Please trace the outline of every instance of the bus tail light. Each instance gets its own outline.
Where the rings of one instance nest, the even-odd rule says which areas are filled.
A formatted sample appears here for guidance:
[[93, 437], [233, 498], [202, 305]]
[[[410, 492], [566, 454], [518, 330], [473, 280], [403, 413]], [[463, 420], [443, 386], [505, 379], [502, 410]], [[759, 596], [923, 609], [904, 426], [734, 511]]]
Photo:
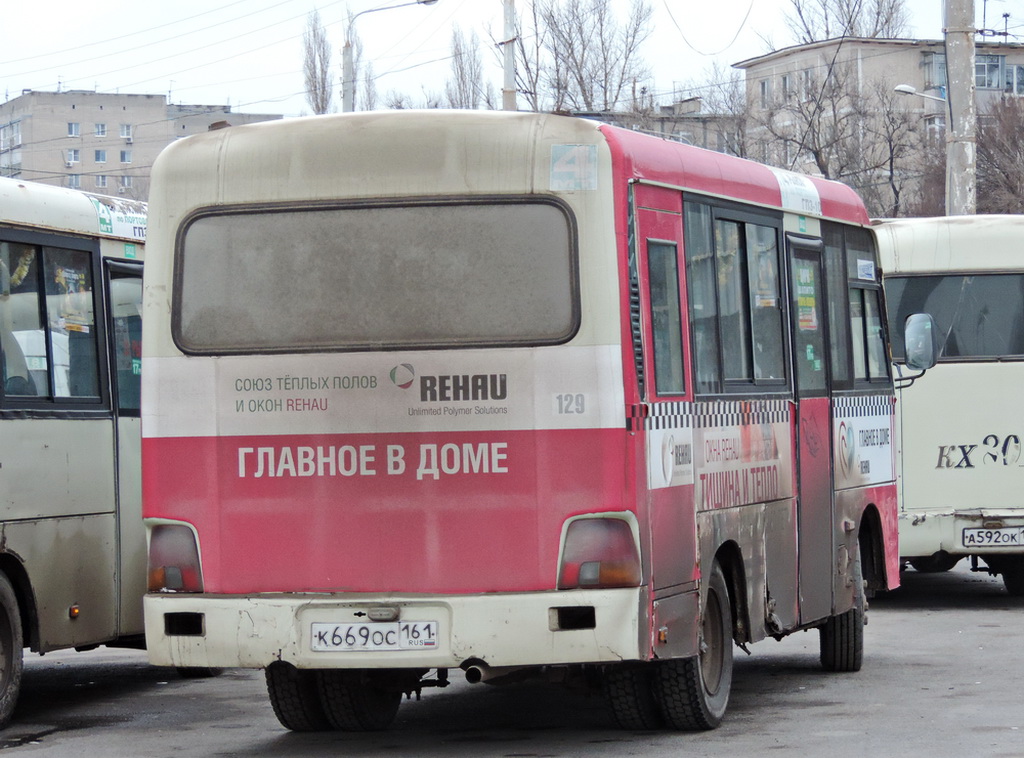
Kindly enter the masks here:
[[202, 592], [204, 588], [196, 536], [192, 529], [184, 525], [159, 524], [152, 527], [150, 537], [148, 575], [148, 588], [150, 592]]
[[642, 577], [638, 547], [629, 523], [623, 519], [599, 517], [578, 519], [569, 524], [565, 535], [558, 581], [558, 589], [589, 589], [639, 586]]

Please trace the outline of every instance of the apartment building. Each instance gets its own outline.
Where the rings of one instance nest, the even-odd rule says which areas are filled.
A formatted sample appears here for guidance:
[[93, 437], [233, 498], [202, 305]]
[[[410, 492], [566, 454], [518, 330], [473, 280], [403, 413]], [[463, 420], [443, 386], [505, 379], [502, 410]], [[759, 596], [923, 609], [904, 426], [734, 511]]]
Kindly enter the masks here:
[[244, 114], [232, 112], [230, 106], [169, 104], [165, 95], [115, 94], [78, 90], [51, 92], [24, 90], [21, 95], [0, 105], [0, 176], [10, 177], [144, 200], [148, 197], [150, 169], [158, 153], [170, 142], [206, 130], [215, 124], [237, 125], [282, 118], [276, 114]]
[[[874, 213], [887, 215], [915, 193], [930, 152], [945, 150], [946, 88], [945, 44], [942, 40], [843, 38], [790, 47], [732, 65], [744, 71], [749, 115], [748, 150], [752, 157], [769, 163], [845, 181], [858, 189]], [[976, 104], [980, 124], [985, 124], [985, 113], [992, 104], [1005, 96], [1024, 96], [1024, 44], [984, 41], [976, 41]], [[895, 93], [896, 85], [910, 85], [918, 95]]]

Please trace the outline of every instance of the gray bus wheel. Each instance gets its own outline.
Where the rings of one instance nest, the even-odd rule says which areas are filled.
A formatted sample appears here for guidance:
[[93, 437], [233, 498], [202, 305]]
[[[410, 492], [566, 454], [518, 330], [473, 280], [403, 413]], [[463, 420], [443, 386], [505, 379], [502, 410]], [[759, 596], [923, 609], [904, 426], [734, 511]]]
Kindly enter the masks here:
[[716, 561], [711, 570], [703, 611], [700, 635], [700, 655], [690, 658], [659, 662], [656, 667], [655, 690], [666, 722], [676, 730], [707, 730], [716, 728], [721, 722], [726, 712], [731, 691], [733, 664], [732, 614], [727, 585], [721, 567]]
[[316, 671], [300, 670], [289, 663], [278, 661], [268, 666], [265, 673], [268, 692], [273, 710], [279, 722], [287, 729], [298, 732], [328, 731], [331, 727], [321, 703], [318, 688]]
[[853, 565], [854, 597], [854, 606], [842, 614], [830, 617], [819, 629], [820, 657], [822, 667], [827, 671], [842, 672], [855, 672], [861, 669], [863, 657], [864, 633], [866, 611], [865, 588], [859, 547], [855, 554]]
[[388, 686], [386, 672], [377, 672], [357, 670], [320, 670], [318, 678], [321, 701], [328, 720], [335, 729], [350, 731], [379, 731], [387, 729], [394, 720], [401, 702], [402, 692], [396, 688]]
[[0, 728], [5, 727], [9, 722], [19, 696], [23, 669], [23, 632], [19, 607], [13, 587], [6, 575], [0, 572]]

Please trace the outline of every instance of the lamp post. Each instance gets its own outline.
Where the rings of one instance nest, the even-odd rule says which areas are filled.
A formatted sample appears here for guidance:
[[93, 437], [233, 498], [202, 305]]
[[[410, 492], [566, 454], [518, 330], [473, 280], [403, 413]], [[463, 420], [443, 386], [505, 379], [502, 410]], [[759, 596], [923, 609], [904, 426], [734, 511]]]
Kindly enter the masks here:
[[976, 213], [976, 116], [975, 95], [976, 81], [974, 34], [974, 0], [945, 0], [944, 24], [946, 59], [946, 99], [920, 93], [909, 85], [897, 85], [894, 91], [944, 102], [947, 119], [946, 138], [946, 215], [970, 215]]
[[438, 0], [415, 0], [388, 6], [373, 8], [361, 11], [352, 16], [346, 28], [345, 41], [343, 49], [342, 112], [354, 112], [354, 99], [355, 89], [353, 56], [351, 40], [351, 30], [356, 19], [363, 14], [415, 5], [434, 5]]

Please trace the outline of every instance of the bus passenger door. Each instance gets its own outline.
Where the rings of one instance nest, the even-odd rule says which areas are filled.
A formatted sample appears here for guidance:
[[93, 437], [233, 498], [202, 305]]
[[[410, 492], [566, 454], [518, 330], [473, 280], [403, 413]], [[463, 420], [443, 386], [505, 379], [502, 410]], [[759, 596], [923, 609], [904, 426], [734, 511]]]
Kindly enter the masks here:
[[109, 357], [115, 427], [118, 567], [119, 591], [118, 636], [141, 634], [143, 630], [142, 598], [146, 590], [146, 539], [141, 514], [141, 445], [140, 410], [142, 264], [107, 261], [106, 283], [109, 306]]
[[787, 241], [790, 256], [794, 369], [797, 404], [797, 430], [798, 566], [800, 614], [802, 624], [831, 616], [833, 601], [833, 488], [828, 365], [827, 309], [824, 294], [821, 256], [823, 248], [821, 241], [789, 237]]

